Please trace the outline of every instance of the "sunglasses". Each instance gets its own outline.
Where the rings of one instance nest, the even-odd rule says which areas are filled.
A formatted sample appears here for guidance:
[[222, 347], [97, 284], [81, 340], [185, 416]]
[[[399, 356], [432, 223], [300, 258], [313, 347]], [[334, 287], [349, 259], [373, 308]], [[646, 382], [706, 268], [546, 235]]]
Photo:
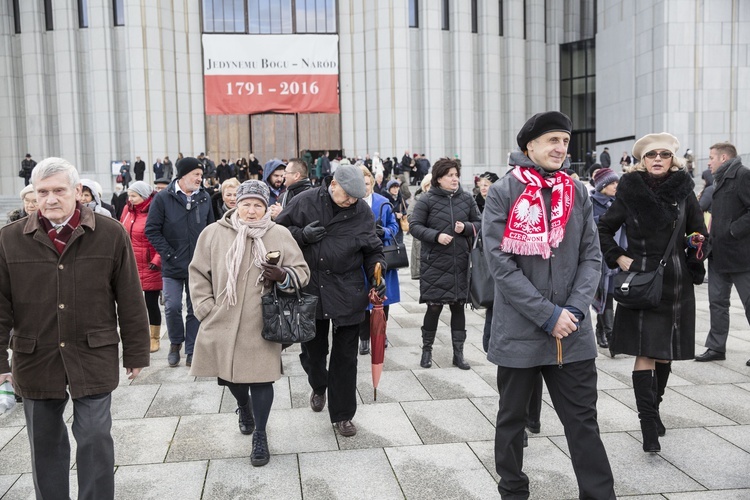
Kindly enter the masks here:
[[663, 159], [669, 159], [673, 157], [673, 153], [668, 151], [663, 151], [658, 153], [654, 151], [650, 151], [644, 154], [644, 158], [652, 159], [656, 158], [658, 156]]

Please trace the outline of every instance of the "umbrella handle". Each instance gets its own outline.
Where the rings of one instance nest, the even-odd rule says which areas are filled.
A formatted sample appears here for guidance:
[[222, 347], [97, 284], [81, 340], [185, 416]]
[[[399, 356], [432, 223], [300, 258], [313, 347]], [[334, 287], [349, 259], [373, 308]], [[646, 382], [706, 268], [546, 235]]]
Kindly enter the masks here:
[[374, 284], [378, 285], [381, 283], [382, 279], [382, 267], [380, 262], [377, 262], [375, 265], [373, 278], [374, 278], [375, 283]]

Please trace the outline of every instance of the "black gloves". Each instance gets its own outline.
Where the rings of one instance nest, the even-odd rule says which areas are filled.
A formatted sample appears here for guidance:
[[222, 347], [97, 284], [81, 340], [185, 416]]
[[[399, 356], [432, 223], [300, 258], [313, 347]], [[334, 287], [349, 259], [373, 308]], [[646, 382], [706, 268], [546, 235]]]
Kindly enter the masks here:
[[263, 269], [262, 273], [263, 279], [267, 282], [283, 282], [286, 278], [287, 272], [282, 268], [277, 265], [271, 264], [265, 262], [261, 264]]
[[316, 243], [320, 241], [326, 236], [327, 232], [325, 228], [319, 226], [319, 222], [320, 221], [316, 220], [306, 226], [302, 230], [302, 239], [305, 244], [311, 244]]
[[382, 239], [384, 237], [385, 233], [384, 229], [380, 223], [378, 221], [375, 226], [375, 231], [377, 236]]
[[148, 269], [153, 271], [157, 271], [161, 269], [158, 266], [153, 263], [149, 263], [148, 265]]
[[379, 285], [374, 284], [375, 282], [374, 278], [370, 278], [370, 282], [372, 283], [372, 287], [376, 292], [379, 297], [382, 298], [385, 296], [386, 291], [386, 287], [385, 280], [383, 279], [382, 278]]

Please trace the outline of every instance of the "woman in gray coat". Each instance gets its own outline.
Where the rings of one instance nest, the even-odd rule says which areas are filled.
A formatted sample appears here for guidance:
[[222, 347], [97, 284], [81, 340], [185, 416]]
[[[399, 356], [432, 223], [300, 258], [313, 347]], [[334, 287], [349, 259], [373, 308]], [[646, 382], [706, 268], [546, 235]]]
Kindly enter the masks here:
[[463, 348], [466, 337], [464, 307], [469, 294], [468, 274], [471, 239], [480, 231], [481, 221], [477, 206], [472, 196], [460, 187], [460, 166], [454, 160], [442, 159], [435, 163], [432, 172], [431, 189], [418, 200], [410, 220], [410, 232], [413, 237], [421, 241], [420, 302], [428, 304], [422, 327], [423, 346], [420, 367], [429, 368], [432, 363], [432, 347], [435, 338], [439, 316], [445, 304], [449, 305], [451, 312], [451, 332], [453, 351], [453, 365], [465, 370], [470, 368], [463, 355]]

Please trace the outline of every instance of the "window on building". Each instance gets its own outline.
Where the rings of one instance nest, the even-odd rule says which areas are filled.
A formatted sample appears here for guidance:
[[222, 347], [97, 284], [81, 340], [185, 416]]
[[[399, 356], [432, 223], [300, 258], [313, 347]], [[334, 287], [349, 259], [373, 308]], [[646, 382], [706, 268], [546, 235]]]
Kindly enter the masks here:
[[419, 26], [418, 0], [409, 0], [409, 27], [416, 28], [420, 27]]
[[499, 34], [500, 36], [504, 36], [504, 2], [503, 0], [499, 0]]
[[124, 0], [113, 0], [113, 6], [114, 26], [125, 26], [124, 4]]
[[296, 20], [296, 33], [337, 33], [335, 0], [295, 0]]
[[53, 19], [53, 15], [52, 0], [44, 0], [45, 27], [46, 31], [54, 31]]
[[596, 126], [595, 115], [596, 96], [595, 91], [595, 42], [592, 38], [561, 45], [560, 64], [560, 83], [561, 111], [570, 117], [573, 125], [573, 132], [568, 150], [572, 157], [574, 162], [586, 162], [586, 153], [595, 150], [595, 130]]
[[79, 28], [88, 28], [89, 24], [88, 17], [88, 0], [78, 0], [78, 12]]
[[442, 30], [450, 30], [450, 0], [442, 0]]
[[203, 0], [202, 4], [203, 8], [203, 31], [215, 33], [243, 33], [247, 32], [246, 25], [245, 0]]
[[20, 34], [21, 30], [20, 11], [19, 0], [12, 0], [12, 4], [14, 21], [14, 28], [15, 34]]
[[[249, 33], [258, 34], [268, 34], [293, 33], [292, 14], [292, 0], [248, 0], [248, 11]], [[311, 2], [313, 8], [311, 12], [313, 26], [317, 22], [315, 17], [316, 11], [314, 8], [315, 1]], [[311, 19], [307, 18], [305, 23], [310, 23]], [[323, 4], [323, 1], [317, 2]], [[298, 0], [299, 3], [303, 0]]]
[[472, 33], [478, 33], [478, 0], [471, 0], [471, 29]]

